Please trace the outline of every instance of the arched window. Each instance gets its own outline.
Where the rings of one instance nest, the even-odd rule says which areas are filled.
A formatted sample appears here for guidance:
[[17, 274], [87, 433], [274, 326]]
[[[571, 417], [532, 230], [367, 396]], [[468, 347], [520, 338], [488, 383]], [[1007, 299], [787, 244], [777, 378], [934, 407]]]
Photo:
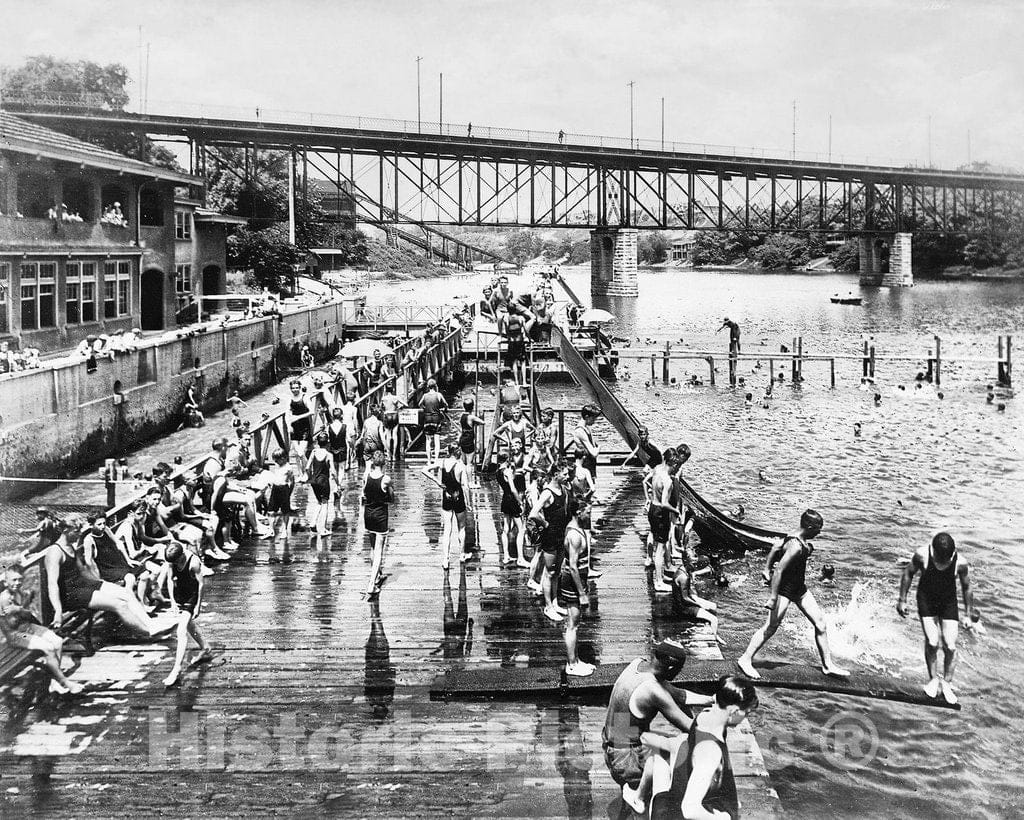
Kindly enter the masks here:
[[140, 191], [140, 224], [148, 226], [162, 226], [164, 222], [164, 215], [163, 198], [160, 191], [156, 187], [146, 185]]
[[66, 206], [68, 215], [81, 217], [82, 221], [92, 221], [96, 218], [93, 212], [93, 190], [91, 181], [78, 177], [64, 179], [62, 191], [62, 203]]
[[17, 204], [18, 213], [27, 218], [46, 218], [50, 209], [53, 205], [49, 179], [43, 175], [28, 171], [18, 175]]

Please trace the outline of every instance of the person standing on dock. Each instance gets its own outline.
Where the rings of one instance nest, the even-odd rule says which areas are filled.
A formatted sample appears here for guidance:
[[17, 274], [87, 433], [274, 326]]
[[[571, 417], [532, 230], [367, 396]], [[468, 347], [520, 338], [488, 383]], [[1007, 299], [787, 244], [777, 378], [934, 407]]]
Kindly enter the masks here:
[[382, 443], [389, 461], [393, 463], [396, 457], [398, 438], [399, 410], [407, 406], [405, 402], [396, 395], [396, 378], [390, 378], [381, 401], [383, 412]]
[[363, 487], [362, 502], [364, 506], [364, 526], [367, 532], [373, 539], [371, 569], [365, 595], [371, 599], [377, 595], [383, 582], [383, 562], [389, 530], [389, 510], [388, 505], [394, 501], [394, 496], [391, 479], [385, 472], [386, 456], [381, 450], [374, 451]]
[[571, 518], [566, 527], [564, 545], [566, 555], [559, 585], [560, 594], [567, 612], [564, 636], [567, 654], [566, 675], [584, 677], [592, 675], [596, 667], [580, 659], [577, 646], [578, 631], [581, 618], [581, 609], [589, 606], [589, 569], [591, 540], [588, 532], [590, 521], [590, 507], [575, 496], [571, 499], [569, 507]]
[[577, 460], [590, 473], [596, 488], [597, 464], [599, 453], [599, 447], [593, 435], [593, 425], [601, 415], [601, 410], [596, 405], [588, 404], [581, 409], [581, 423], [574, 429], [572, 444]]
[[[956, 704], [958, 699], [951, 686], [956, 660], [956, 644], [958, 636], [959, 616], [956, 587], [959, 582], [967, 616], [965, 627], [969, 627], [979, 620], [974, 604], [967, 561], [960, 560], [953, 537], [948, 532], [937, 532], [933, 538], [930, 547], [921, 547], [916, 550], [902, 574], [897, 609], [899, 615], [905, 618], [908, 611], [907, 598], [915, 573], [921, 572], [917, 593], [918, 613], [925, 636], [925, 658], [929, 679], [923, 690], [933, 699], [940, 693], [949, 704]], [[937, 673], [937, 656], [940, 642], [944, 652], [943, 675]]]
[[431, 377], [427, 382], [427, 390], [419, 401], [419, 407], [422, 412], [423, 429], [426, 440], [426, 457], [428, 466], [440, 460], [441, 446], [441, 440], [440, 429], [442, 422], [446, 420], [448, 405], [446, 400], [437, 388], [437, 381]]
[[[467, 470], [461, 459], [461, 450], [457, 442], [451, 442], [446, 458], [432, 465], [424, 468], [423, 473], [442, 489], [443, 530], [440, 541], [445, 545], [442, 563], [442, 569], [448, 572], [453, 539], [457, 543], [460, 562], [465, 562], [471, 553], [465, 552], [466, 520], [467, 506], [470, 493]], [[439, 478], [434, 475], [435, 470], [439, 473]]]
[[[639, 815], [644, 815], [652, 793], [655, 758], [651, 742], [658, 740], [650, 731], [651, 723], [659, 714], [680, 732], [688, 733], [694, 721], [683, 708], [710, 703], [710, 699], [686, 691], [669, 683], [681, 672], [687, 657], [685, 647], [673, 639], [665, 639], [653, 645], [650, 658], [637, 658], [625, 668], [614, 684], [609, 701], [602, 736], [602, 745], [606, 764], [613, 780], [621, 787], [623, 801]], [[647, 744], [640, 739], [646, 734]]]
[[474, 413], [475, 403], [473, 397], [468, 397], [463, 400], [463, 412], [460, 418], [459, 425], [460, 432], [459, 443], [462, 455], [462, 460], [467, 470], [470, 486], [475, 488], [479, 486], [475, 476], [475, 458], [477, 439], [476, 427], [485, 427], [485, 421]]
[[799, 530], [785, 537], [781, 547], [781, 557], [771, 578], [771, 591], [766, 607], [770, 611], [766, 623], [754, 633], [745, 652], [737, 660], [737, 664], [744, 674], [753, 679], [759, 679], [760, 675], [752, 665], [754, 656], [776, 632], [791, 604], [795, 604], [814, 627], [815, 639], [820, 657], [822, 672], [827, 675], [843, 677], [849, 676], [849, 672], [833, 663], [830, 651], [825, 618], [813, 595], [807, 588], [805, 577], [807, 560], [813, 551], [813, 545], [809, 542], [823, 530], [823, 519], [817, 511], [808, 508], [801, 516]]
[[570, 518], [569, 512], [570, 494], [568, 486], [568, 465], [563, 461], [554, 465], [548, 482], [530, 513], [529, 520], [534, 527], [540, 526], [540, 546], [543, 556], [542, 590], [544, 598], [544, 615], [550, 620], [556, 622], [563, 620], [568, 611], [558, 605], [558, 587], [564, 555], [565, 530]]
[[304, 397], [301, 381], [293, 378], [289, 383], [290, 394], [288, 412], [288, 419], [290, 426], [290, 438], [292, 449], [299, 471], [300, 477], [305, 478], [305, 459], [307, 447], [311, 439], [312, 425], [312, 411]]
[[677, 507], [675, 476], [679, 469], [680, 462], [674, 448], [667, 448], [664, 454], [662, 463], [657, 466], [651, 474], [651, 487], [649, 500], [648, 519], [653, 547], [653, 586], [656, 593], [671, 593], [673, 588], [665, 580], [666, 571], [672, 575], [668, 553], [668, 548], [674, 516], [678, 516], [680, 512]]
[[199, 644], [200, 654], [190, 665], [207, 663], [213, 659], [213, 651], [196, 624], [196, 619], [200, 614], [204, 584], [201, 561], [192, 553], [183, 549], [179, 543], [168, 545], [165, 558], [170, 568], [169, 583], [172, 599], [178, 611], [175, 660], [171, 671], [163, 682], [165, 687], [172, 687], [180, 681], [190, 636]]

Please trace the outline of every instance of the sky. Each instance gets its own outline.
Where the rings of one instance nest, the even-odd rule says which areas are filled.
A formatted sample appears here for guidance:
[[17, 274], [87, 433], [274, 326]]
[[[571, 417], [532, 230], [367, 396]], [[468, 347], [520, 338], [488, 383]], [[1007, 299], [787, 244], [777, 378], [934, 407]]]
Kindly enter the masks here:
[[154, 113], [180, 102], [202, 107], [212, 116], [229, 109], [306, 112], [417, 119], [417, 56], [420, 56], [422, 120], [437, 121], [439, 73], [444, 73], [444, 119], [450, 122], [627, 137], [630, 129], [629, 81], [634, 81], [634, 132], [640, 138], [661, 139], [661, 98], [665, 99], [665, 139], [766, 150], [785, 157], [792, 148], [795, 101], [797, 152], [827, 152], [830, 115], [832, 157], [847, 161], [918, 162], [953, 168], [971, 159], [1024, 168], [1024, 4], [1014, 0], [776, 0], [607, 0], [544, 2], [537, 0], [377, 0], [162, 0], [75, 0], [4, 0], [4, 64], [11, 66], [34, 54], [126, 64], [132, 76], [133, 106], [139, 97], [139, 59], [149, 45], [148, 108]]

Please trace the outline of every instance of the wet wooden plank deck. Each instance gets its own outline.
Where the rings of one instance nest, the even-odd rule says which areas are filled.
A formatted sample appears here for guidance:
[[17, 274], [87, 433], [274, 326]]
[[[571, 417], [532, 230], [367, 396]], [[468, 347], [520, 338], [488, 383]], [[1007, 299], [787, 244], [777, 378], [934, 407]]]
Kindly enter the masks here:
[[[293, 537], [295, 563], [268, 564], [268, 541], [249, 543], [210, 579], [202, 626], [221, 654], [215, 666], [188, 673], [182, 688], [164, 691], [160, 681], [171, 665], [170, 644], [115, 644], [84, 660], [74, 677], [94, 682], [99, 689], [80, 701], [51, 701], [24, 714], [4, 714], [0, 748], [0, 815], [107, 816], [114, 812], [185, 816], [345, 814], [354, 816], [619, 817], [622, 806], [600, 751], [604, 707], [547, 703], [441, 703], [428, 700], [433, 676], [457, 665], [554, 665], [565, 662], [561, 629], [547, 622], [525, 584], [525, 574], [498, 563], [494, 497], [489, 486], [476, 493], [482, 555], [444, 583], [438, 541], [441, 527], [439, 491], [409, 466], [395, 473], [397, 498], [387, 562], [388, 580], [376, 605], [361, 600], [371, 553], [354, 513], [358, 490], [350, 480], [342, 500], [346, 516], [332, 536], [331, 562], [317, 563], [302, 533]], [[675, 621], [667, 602], [653, 599], [640, 560], [638, 481], [604, 470], [601, 494], [613, 500], [604, 509], [596, 550], [605, 572], [580, 632], [581, 656], [597, 663], [625, 662], [644, 652], [653, 636], [680, 635], [699, 656], [713, 657], [719, 652], [711, 637]], [[735, 732], [730, 743], [742, 817], [768, 816], [780, 812], [752, 734]]]

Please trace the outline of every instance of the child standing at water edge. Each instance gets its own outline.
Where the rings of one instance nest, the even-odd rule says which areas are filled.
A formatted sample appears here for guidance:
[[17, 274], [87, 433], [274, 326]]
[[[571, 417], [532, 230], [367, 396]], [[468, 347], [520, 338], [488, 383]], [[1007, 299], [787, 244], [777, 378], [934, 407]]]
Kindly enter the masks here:
[[[923, 689], [928, 696], [934, 698], [940, 693], [949, 704], [956, 704], [958, 699], [951, 686], [956, 660], [956, 644], [958, 636], [959, 616], [956, 593], [956, 586], [958, 579], [969, 621], [965, 619], [965, 629], [979, 620], [974, 605], [967, 562], [959, 559], [954, 539], [947, 532], [939, 532], [933, 537], [930, 547], [922, 547], [915, 551], [902, 575], [897, 610], [902, 618], [908, 613], [907, 598], [914, 576], [918, 571], [922, 573], [917, 592], [918, 613], [925, 636], [925, 657], [929, 680]], [[940, 640], [944, 651], [943, 677], [937, 674], [937, 657]]]

